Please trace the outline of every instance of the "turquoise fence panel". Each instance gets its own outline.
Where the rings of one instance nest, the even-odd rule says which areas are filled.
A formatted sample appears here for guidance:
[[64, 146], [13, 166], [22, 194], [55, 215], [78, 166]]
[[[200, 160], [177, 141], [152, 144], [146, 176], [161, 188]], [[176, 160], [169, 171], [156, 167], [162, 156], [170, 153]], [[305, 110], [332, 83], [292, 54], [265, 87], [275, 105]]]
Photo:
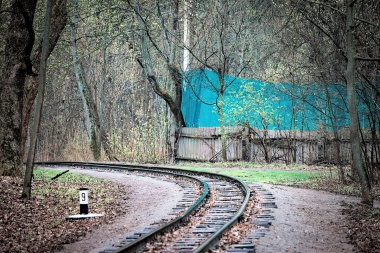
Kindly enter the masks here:
[[[223, 97], [223, 113], [226, 125], [240, 125], [248, 122], [251, 126], [261, 129], [265, 128], [269, 130], [316, 130], [320, 128], [332, 129], [333, 119], [338, 129], [349, 126], [349, 120], [346, 90], [345, 86], [341, 84], [305, 84], [271, 83], [234, 77], [225, 75], [223, 79], [224, 92]], [[187, 127], [216, 127], [220, 126], [217, 106], [221, 101], [218, 75], [214, 72], [206, 69], [200, 69], [185, 72], [185, 84], [183, 88], [182, 109]], [[375, 106], [371, 113], [363, 99], [359, 99], [358, 106], [360, 124], [362, 128], [369, 128], [368, 115], [379, 109]]]

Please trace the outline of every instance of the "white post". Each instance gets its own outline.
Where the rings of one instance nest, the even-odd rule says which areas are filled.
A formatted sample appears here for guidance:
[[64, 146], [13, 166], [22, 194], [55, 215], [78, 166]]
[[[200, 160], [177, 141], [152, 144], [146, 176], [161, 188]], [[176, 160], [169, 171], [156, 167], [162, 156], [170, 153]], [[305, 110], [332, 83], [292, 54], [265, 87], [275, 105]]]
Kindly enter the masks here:
[[79, 191], [79, 198], [80, 210], [80, 214], [73, 215], [69, 216], [66, 217], [66, 220], [74, 220], [90, 218], [94, 218], [103, 216], [103, 214], [98, 214], [90, 213], [89, 215], [88, 208], [88, 204], [89, 200], [88, 195], [88, 189], [86, 188], [80, 188]]
[[79, 194], [80, 202], [80, 214], [88, 214], [88, 189], [86, 188], [80, 188]]

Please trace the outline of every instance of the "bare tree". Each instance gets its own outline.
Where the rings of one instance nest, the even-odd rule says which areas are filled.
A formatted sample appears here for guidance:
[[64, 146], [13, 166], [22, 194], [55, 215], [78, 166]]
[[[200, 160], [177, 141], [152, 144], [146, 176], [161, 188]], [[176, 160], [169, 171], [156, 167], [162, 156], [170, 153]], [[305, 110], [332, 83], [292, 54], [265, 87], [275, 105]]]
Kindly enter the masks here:
[[373, 206], [373, 197], [371, 193], [371, 187], [367, 172], [365, 168], [361, 146], [361, 140], [359, 131], [359, 127], [358, 114], [356, 102], [355, 75], [355, 60], [355, 46], [353, 36], [354, 26], [354, 7], [357, 0], [345, 0], [346, 8], [346, 29], [347, 51], [347, 70], [346, 74], [347, 86], [348, 102], [349, 106], [350, 126], [350, 137], [353, 161], [353, 164], [358, 173], [361, 187], [362, 199], [362, 203]]
[[[168, 2], [167, 10], [171, 10], [171, 14], [169, 20], [165, 20], [159, 1], [155, 0], [154, 3], [156, 15], [154, 19], [159, 25], [159, 29], [161, 32], [161, 37], [155, 37], [154, 35], [156, 31], [153, 30], [149, 22], [152, 21], [147, 17], [143, 16], [142, 8], [137, 2], [133, 5], [129, 0], [128, 2], [137, 16], [142, 32], [141, 37], [142, 46], [141, 44], [142, 59], [137, 59], [145, 74], [154, 92], [164, 100], [168, 106], [174, 118], [175, 124], [176, 126], [174, 142], [171, 146], [173, 146], [171, 154], [171, 161], [173, 162], [176, 156], [178, 141], [181, 130], [185, 125], [185, 123], [181, 109], [182, 95], [182, 89], [183, 81], [180, 67], [176, 54], [178, 49], [176, 44], [179, 40], [179, 7], [180, 1], [176, 0]], [[154, 69], [154, 65], [152, 58], [151, 48], [153, 48], [165, 63], [167, 71], [171, 79], [172, 87], [165, 89]], [[157, 42], [160, 38], [162, 40], [162, 44]]]
[[[363, 157], [363, 151], [359, 125], [356, 93], [357, 95], [357, 76], [364, 80], [363, 85], [367, 84], [378, 97], [379, 95], [379, 89], [369, 80], [369, 76], [364, 69], [358, 68], [355, 63], [359, 60], [374, 61], [379, 61], [378, 57], [373, 57], [379, 52], [374, 52], [372, 48], [379, 48], [376, 44], [377, 38], [372, 34], [378, 30], [373, 31], [373, 27], [379, 28], [378, 21], [374, 21], [364, 10], [371, 11], [367, 6], [376, 3], [371, 1], [366, 3], [362, 1], [360, 9], [361, 11], [361, 16], [359, 16], [354, 7], [359, 1], [354, 0], [352, 1], [348, 0], [343, 3], [332, 2], [298, 1], [292, 1], [292, 6], [296, 6], [295, 10], [302, 15], [300, 17], [303, 22], [296, 21], [300, 25], [311, 24], [318, 32], [312, 38], [306, 30], [301, 28], [293, 33], [300, 35], [305, 42], [312, 46], [312, 54], [308, 55], [312, 64], [317, 60], [316, 69], [312, 71], [316, 77], [313, 81], [318, 80], [318, 76], [323, 77], [319, 80], [327, 80], [340, 81], [345, 79], [347, 86], [347, 100], [350, 123], [350, 138], [352, 150], [352, 168], [356, 170], [361, 184], [362, 196], [362, 202], [367, 204], [372, 205], [373, 201], [371, 194], [371, 187], [367, 169]], [[322, 41], [321, 38], [325, 38], [324, 42], [312, 44], [312, 40], [317, 40]], [[368, 31], [372, 31], [370, 36], [360, 36]], [[375, 4], [372, 8], [376, 10], [379, 7]], [[326, 63], [324, 67], [319, 63], [323, 61]], [[365, 55], [370, 53], [370, 56], [363, 57], [358, 55]], [[363, 30], [362, 24], [367, 24]], [[333, 53], [328, 50], [334, 48]], [[372, 46], [367, 48], [367, 44]], [[371, 37], [370, 41], [367, 37]], [[324, 58], [320, 58], [322, 54]]]
[[[222, 149], [221, 154], [223, 160], [227, 161], [227, 138], [225, 130], [226, 122], [224, 108], [225, 110], [225, 101], [224, 95], [228, 88], [234, 83], [234, 79], [226, 79], [226, 75], [232, 75], [236, 78], [240, 76], [249, 67], [254, 56], [245, 54], [247, 37], [254, 41], [254, 36], [261, 32], [255, 24], [248, 22], [254, 15], [261, 17], [265, 11], [257, 10], [253, 11], [246, 6], [250, 4], [245, 1], [232, 1], [214, 0], [211, 4], [205, 5], [199, 4], [199, 10], [194, 15], [193, 28], [197, 30], [193, 38], [193, 44], [190, 51], [194, 62], [193, 66], [211, 70], [217, 74], [217, 82], [211, 79], [208, 85], [206, 81], [204, 85], [215, 92], [216, 98], [212, 105], [216, 106], [220, 124]], [[195, 95], [199, 98], [201, 94]]]

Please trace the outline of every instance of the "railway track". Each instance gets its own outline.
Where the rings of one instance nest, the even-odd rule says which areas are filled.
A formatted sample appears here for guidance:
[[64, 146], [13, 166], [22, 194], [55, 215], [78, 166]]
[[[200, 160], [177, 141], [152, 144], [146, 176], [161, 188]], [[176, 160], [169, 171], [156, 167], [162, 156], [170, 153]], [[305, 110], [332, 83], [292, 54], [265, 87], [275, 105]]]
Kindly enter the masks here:
[[[121, 238], [120, 243], [114, 247], [105, 249], [100, 253], [117, 252], [177, 252], [181, 253], [196, 252], [204, 252], [211, 250], [217, 252], [237, 252], [244, 253], [255, 252], [253, 242], [264, 235], [267, 228], [273, 219], [270, 208], [277, 208], [270, 193], [265, 192], [259, 185], [252, 185], [250, 190], [247, 184], [235, 178], [215, 173], [194, 171], [161, 167], [156, 167], [137, 165], [109, 164], [99, 163], [62, 162], [36, 163], [45, 166], [68, 166], [92, 169], [111, 170], [153, 174], [157, 176], [164, 176], [181, 182], [180, 186], [185, 190], [184, 198], [173, 211], [179, 214], [173, 219], [164, 218], [158, 223], [152, 225], [125, 238]], [[246, 222], [252, 227], [251, 232], [243, 236], [243, 240], [238, 240], [232, 245], [223, 244], [223, 237], [229, 236], [228, 231], [239, 222]], [[262, 201], [258, 203], [253, 200], [251, 189], [256, 193], [260, 193]]]

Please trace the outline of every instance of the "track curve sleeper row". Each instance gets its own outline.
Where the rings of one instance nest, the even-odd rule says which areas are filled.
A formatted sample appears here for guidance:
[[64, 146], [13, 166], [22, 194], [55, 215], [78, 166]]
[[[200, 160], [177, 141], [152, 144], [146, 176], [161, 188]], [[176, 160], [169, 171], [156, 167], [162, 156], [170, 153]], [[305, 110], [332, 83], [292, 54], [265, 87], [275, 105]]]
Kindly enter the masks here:
[[[154, 251], [154, 247], [155, 238], [168, 232], [171, 233], [177, 229], [181, 229], [181, 236], [175, 237], [173, 242], [168, 243], [167, 248], [162, 248], [162, 245], [158, 245], [161, 252], [178, 252], [182, 253], [193, 252], [205, 252], [217, 245], [223, 234], [242, 219], [251, 194], [251, 191], [247, 184], [237, 179], [227, 176], [215, 173], [194, 171], [181, 169], [176, 169], [164, 167], [157, 167], [138, 165], [96, 163], [65, 162], [43, 162], [38, 164], [48, 166], [69, 166], [87, 168], [98, 168], [106, 170], [137, 171], [140, 173], [152, 173], [158, 175], [166, 175], [174, 177], [185, 177], [189, 180], [196, 181], [201, 184], [204, 190], [202, 194], [188, 209], [186, 205], [181, 205], [172, 212], [180, 211], [187, 208], [183, 213], [173, 220], [167, 222], [162, 225], [148, 227], [143, 231], [138, 232], [133, 236], [124, 239], [117, 249], [113, 248], [106, 252], [135, 252], [141, 250], [149, 253], [149, 249], [144, 248], [147, 244]], [[199, 218], [201, 214], [197, 213], [202, 213], [203, 217]], [[188, 225], [184, 225], [187, 221]]]

